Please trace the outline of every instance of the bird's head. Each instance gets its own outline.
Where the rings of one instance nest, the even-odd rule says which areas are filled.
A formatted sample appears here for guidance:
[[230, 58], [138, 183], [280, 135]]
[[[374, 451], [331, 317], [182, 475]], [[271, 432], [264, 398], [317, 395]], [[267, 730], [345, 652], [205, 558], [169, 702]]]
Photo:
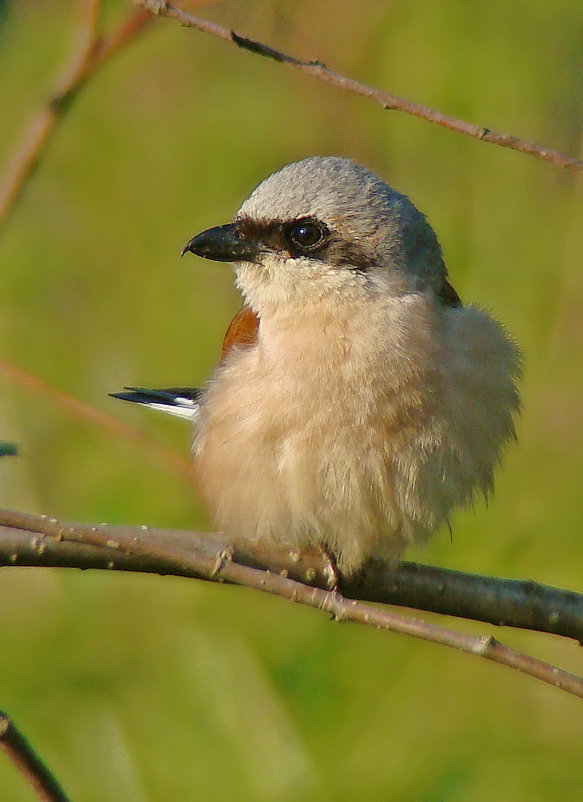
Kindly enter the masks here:
[[338, 157], [313, 157], [286, 166], [263, 181], [242, 205], [232, 223], [207, 230], [191, 239], [183, 249], [209, 259], [233, 262], [238, 285], [250, 306], [260, 317], [281, 308], [306, 307], [327, 299], [334, 303], [371, 294], [387, 293], [398, 295], [429, 289], [440, 292], [446, 273], [440, 246], [433, 230], [425, 218], [405, 196], [392, 189], [371, 172], [350, 160]]

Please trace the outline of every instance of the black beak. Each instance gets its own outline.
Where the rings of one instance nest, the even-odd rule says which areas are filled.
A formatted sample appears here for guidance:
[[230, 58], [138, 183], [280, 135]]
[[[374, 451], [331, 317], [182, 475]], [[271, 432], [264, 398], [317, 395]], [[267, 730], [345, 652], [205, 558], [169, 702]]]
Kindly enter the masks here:
[[206, 230], [192, 238], [183, 248], [181, 255], [189, 251], [204, 258], [217, 261], [234, 262], [242, 261], [255, 262], [261, 250], [260, 246], [255, 242], [240, 235], [236, 224], [231, 223]]

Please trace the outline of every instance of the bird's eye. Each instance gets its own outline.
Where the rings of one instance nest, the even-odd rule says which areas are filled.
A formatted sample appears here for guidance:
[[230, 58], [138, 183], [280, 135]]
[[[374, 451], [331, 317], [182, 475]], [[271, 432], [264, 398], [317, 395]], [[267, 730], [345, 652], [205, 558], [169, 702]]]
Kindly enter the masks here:
[[324, 242], [328, 234], [328, 229], [322, 222], [311, 219], [301, 219], [289, 224], [287, 231], [287, 237], [294, 249], [301, 253], [310, 251], [316, 248]]

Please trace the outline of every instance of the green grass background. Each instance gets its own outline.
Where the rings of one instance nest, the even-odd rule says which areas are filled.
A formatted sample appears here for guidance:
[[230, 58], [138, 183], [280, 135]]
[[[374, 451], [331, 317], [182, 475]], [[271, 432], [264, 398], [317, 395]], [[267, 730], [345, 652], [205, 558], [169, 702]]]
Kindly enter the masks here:
[[[127, 384], [201, 384], [217, 360], [222, 333], [239, 304], [229, 267], [178, 256], [185, 241], [207, 226], [226, 222], [258, 181], [282, 164], [313, 154], [346, 154], [376, 170], [427, 213], [442, 242], [454, 285], [466, 301], [478, 301], [494, 311], [519, 340], [525, 351], [524, 409], [517, 446], [509, 449], [491, 506], [455, 516], [453, 543], [446, 530], [410, 558], [470, 571], [528, 578], [583, 591], [583, 234], [580, 178], [522, 155], [471, 140], [356, 98], [162, 18], [90, 81], [61, 125], [0, 240], [0, 357], [138, 429], [186, 457], [189, 437], [183, 424], [117, 403], [105, 395]], [[424, 643], [357, 626], [333, 624], [327, 616], [242, 589], [217, 587], [180, 579], [58, 570], [4, 569], [0, 577], [0, 706], [9, 711], [52, 766], [76, 802], [164, 800], [402, 800], [406, 802], [535, 802], [582, 799], [583, 710], [581, 701], [504, 668]], [[442, 111], [580, 156], [583, 119], [583, 6], [579, 0], [329, 1], [228, 0], [204, 7], [198, 13], [248, 35]], [[50, 399], [0, 376], [0, 439], [18, 442], [21, 456], [0, 463], [0, 504], [77, 520], [204, 528], [210, 525], [190, 488], [147, 450], [67, 413]], [[31, 116], [53, 88], [73, 49], [77, 4], [63, 0], [18, 0], [0, 18], [0, 155], [4, 164]], [[495, 630], [497, 638], [581, 674], [583, 656], [577, 644], [530, 633]], [[0, 755], [0, 800], [33, 800], [13, 767]], [[131, 9], [122, 0], [104, 3], [109, 27]], [[490, 625], [454, 623], [477, 634], [494, 630]]]

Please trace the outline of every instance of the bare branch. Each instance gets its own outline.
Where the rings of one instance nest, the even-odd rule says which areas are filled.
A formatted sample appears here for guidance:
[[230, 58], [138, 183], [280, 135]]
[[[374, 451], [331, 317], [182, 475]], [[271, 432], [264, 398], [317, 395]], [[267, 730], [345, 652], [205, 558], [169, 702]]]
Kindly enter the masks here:
[[397, 568], [378, 561], [371, 561], [367, 566], [359, 585], [355, 582], [346, 592], [351, 597], [408, 607], [505, 626], [532, 630], [564, 636], [583, 643], [583, 594], [546, 585], [529, 580], [523, 581], [472, 574], [409, 562], [401, 562]]
[[190, 27], [232, 43], [239, 47], [277, 62], [283, 63], [306, 74], [346, 91], [363, 96], [382, 106], [386, 110], [400, 111], [476, 139], [530, 155], [558, 166], [579, 173], [583, 173], [583, 161], [534, 143], [461, 120], [364, 84], [334, 71], [318, 60], [305, 61], [275, 49], [260, 42], [247, 38], [208, 21], [193, 16], [163, 0], [131, 0], [135, 4], [157, 15], [162, 15], [178, 21], [182, 26]]
[[45, 802], [69, 802], [69, 798], [54, 775], [25, 737], [17, 728], [10, 717], [0, 710], [0, 745], [23, 775], [38, 797]]
[[0, 228], [4, 225], [44, 152], [57, 125], [69, 110], [79, 91], [96, 70], [122, 47], [130, 42], [150, 24], [152, 17], [144, 11], [136, 11], [106, 40], [100, 39], [98, 29], [100, 4], [99, 0], [80, 0], [81, 15], [77, 51], [59, 86], [33, 120], [19, 142], [0, 184]]
[[511, 667], [575, 695], [583, 698], [583, 679], [503, 645], [491, 636], [478, 638], [365, 604], [330, 589], [331, 574], [325, 558], [283, 550], [272, 554], [246, 547], [238, 550], [224, 535], [127, 527], [74, 525], [43, 516], [0, 510], [0, 565], [50, 565], [94, 567], [173, 574], [206, 580], [246, 586], [331, 613], [336, 620], [359, 622], [458, 649]]
[[[143, 527], [92, 526], [64, 523], [51, 518], [0, 509], [0, 565], [16, 565], [127, 570], [191, 576], [189, 571], [181, 572], [176, 565], [164, 567], [159, 556], [153, 556], [153, 548], [174, 546], [187, 551], [198, 549], [214, 557], [224, 551], [231, 551], [235, 562], [288, 576], [309, 585], [331, 590], [329, 566], [321, 551], [307, 550], [299, 554], [285, 549], [268, 552], [248, 544], [244, 547], [233, 546], [228, 537], [220, 533], [200, 532]], [[360, 574], [342, 581], [342, 594], [349, 598], [407, 607], [504, 626], [544, 632], [583, 641], [583, 594], [551, 587], [540, 583], [483, 576], [404, 561], [396, 566], [371, 559]], [[113, 548], [95, 547], [83, 542], [57, 540], [61, 531], [73, 527], [78, 532], [107, 532], [108, 539], [116, 542], [120, 536], [133, 538], [135, 544], [143, 544], [147, 551], [143, 554], [121, 552]]]

